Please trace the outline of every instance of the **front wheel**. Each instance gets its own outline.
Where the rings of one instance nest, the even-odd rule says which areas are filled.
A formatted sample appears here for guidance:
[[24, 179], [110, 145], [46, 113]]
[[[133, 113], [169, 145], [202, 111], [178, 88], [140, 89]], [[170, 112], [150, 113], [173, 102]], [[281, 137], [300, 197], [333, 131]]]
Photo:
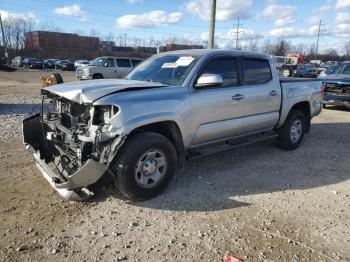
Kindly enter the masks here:
[[298, 148], [302, 141], [304, 136], [306, 125], [306, 121], [305, 116], [301, 111], [297, 110], [292, 110], [286, 120], [282, 128], [278, 130], [278, 134], [277, 143], [280, 148], [287, 150], [293, 150], [297, 148]]
[[175, 174], [177, 165], [177, 156], [176, 151], [172, 143], [165, 137], [156, 133], [145, 132], [136, 134], [127, 140], [111, 166], [111, 169], [114, 175], [116, 185], [123, 194], [131, 200], [138, 201], [146, 200], [154, 197], [161, 193], [167, 186]]

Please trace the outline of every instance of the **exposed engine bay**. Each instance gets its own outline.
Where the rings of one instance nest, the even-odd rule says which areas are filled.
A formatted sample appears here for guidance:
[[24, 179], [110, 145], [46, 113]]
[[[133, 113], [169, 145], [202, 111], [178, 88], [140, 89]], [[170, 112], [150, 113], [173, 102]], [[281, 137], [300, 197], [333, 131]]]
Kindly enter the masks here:
[[51, 180], [57, 187], [61, 187], [69, 189], [78, 189], [97, 181], [107, 170], [108, 166], [115, 156], [126, 137], [119, 129], [115, 129], [109, 122], [112, 117], [118, 113], [118, 107], [114, 106], [97, 106], [80, 104], [62, 97], [43, 91], [42, 108], [41, 113], [24, 120], [23, 127], [24, 142], [32, 147], [37, 154], [37, 160], [43, 169], [51, 169], [44, 171], [49, 174]]

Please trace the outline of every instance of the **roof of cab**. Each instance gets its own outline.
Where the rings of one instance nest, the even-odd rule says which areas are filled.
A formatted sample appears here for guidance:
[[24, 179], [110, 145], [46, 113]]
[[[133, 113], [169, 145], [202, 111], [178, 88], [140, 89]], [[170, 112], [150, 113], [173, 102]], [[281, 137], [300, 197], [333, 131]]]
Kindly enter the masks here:
[[258, 58], [268, 59], [269, 61], [270, 57], [269, 56], [261, 53], [251, 52], [239, 50], [231, 49], [188, 49], [184, 50], [170, 51], [168, 52], [160, 53], [160, 55], [165, 54], [189, 55], [195, 55], [200, 56], [209, 55], [225, 55], [244, 56], [252, 56]]

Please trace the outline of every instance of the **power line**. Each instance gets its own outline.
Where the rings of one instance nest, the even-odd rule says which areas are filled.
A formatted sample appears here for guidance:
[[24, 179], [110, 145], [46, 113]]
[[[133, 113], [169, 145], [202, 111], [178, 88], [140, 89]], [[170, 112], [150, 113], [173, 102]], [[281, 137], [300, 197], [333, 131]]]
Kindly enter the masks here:
[[233, 30], [235, 27], [235, 32], [231, 32], [234, 34], [235, 34], [236, 49], [239, 49], [239, 35], [242, 33], [244, 33], [244, 30], [241, 28], [243, 28], [243, 24], [240, 24], [240, 19], [238, 16], [237, 22], [238, 23], [233, 25]]
[[325, 24], [322, 24], [322, 20], [320, 19], [318, 28], [317, 32], [318, 30], [317, 35], [317, 40], [315, 52], [315, 60], [317, 60], [318, 49], [319, 45], [319, 40], [321, 32], [325, 32], [327, 30], [321, 28], [325, 26]]

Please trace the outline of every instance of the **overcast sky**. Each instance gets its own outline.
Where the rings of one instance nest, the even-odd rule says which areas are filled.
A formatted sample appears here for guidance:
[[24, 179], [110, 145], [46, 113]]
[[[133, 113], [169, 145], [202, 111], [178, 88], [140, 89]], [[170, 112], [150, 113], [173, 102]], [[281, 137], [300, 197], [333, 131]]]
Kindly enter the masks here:
[[[75, 32], [80, 29], [88, 35], [92, 28], [104, 35], [112, 32], [117, 38], [120, 34], [127, 33], [129, 37], [148, 38], [152, 36], [157, 39], [162, 39], [170, 34], [191, 39], [206, 39], [210, 6], [210, 0], [176, 0], [170, 1], [160, 0], [35, 0], [0, 0], [0, 9], [4, 19], [10, 16], [18, 16], [28, 19], [33, 19], [39, 24], [50, 20], [66, 32]], [[316, 36], [319, 20], [322, 19], [324, 32], [320, 42], [321, 51], [331, 47], [341, 51], [344, 42], [350, 41], [350, 0], [296, 0], [292, 1], [284, 0], [217, 0], [217, 14], [216, 43], [222, 45], [228, 41], [232, 41], [232, 28], [239, 16], [245, 32], [240, 35], [242, 39], [261, 38], [268, 38], [275, 39], [281, 37], [291, 40], [294, 44], [303, 43], [308, 46], [316, 42]]]

